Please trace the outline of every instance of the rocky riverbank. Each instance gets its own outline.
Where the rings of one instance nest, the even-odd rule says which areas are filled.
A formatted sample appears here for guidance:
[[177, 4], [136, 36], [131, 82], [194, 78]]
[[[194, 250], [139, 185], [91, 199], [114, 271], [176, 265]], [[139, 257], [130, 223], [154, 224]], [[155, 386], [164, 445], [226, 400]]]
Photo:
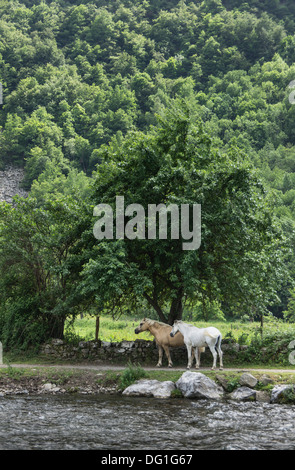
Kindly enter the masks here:
[[214, 381], [203, 373], [187, 371], [174, 383], [172, 381], [140, 380], [126, 388], [123, 392], [123, 395], [130, 396], [152, 396], [156, 398], [170, 398], [174, 396], [179, 396], [194, 399], [207, 399], [216, 400], [227, 399], [241, 401], [253, 401], [273, 403], [289, 403], [295, 404], [295, 383], [291, 384], [274, 384], [274, 380], [265, 374], [259, 380], [251, 374], [246, 372], [239, 376], [237, 374], [235, 384], [232, 380], [226, 379], [223, 375], [217, 374]]
[[58, 368], [32, 368], [28, 369], [22, 368], [9, 367], [0, 369], [0, 397], [11, 395], [18, 395], [22, 394], [26, 395], [53, 394], [76, 393], [87, 394], [110, 393], [119, 393], [117, 383], [119, 375], [115, 373], [111, 374], [104, 372], [98, 372], [90, 370], [82, 370], [70, 369], [62, 370]]
[[193, 399], [210, 399], [217, 400], [226, 399], [242, 401], [253, 401], [271, 403], [286, 403], [295, 404], [295, 373], [273, 373], [233, 371], [206, 371], [202, 372], [188, 371], [163, 371], [162, 380], [158, 380], [160, 371], [146, 370], [142, 369], [144, 379], [136, 380], [130, 386], [122, 386], [122, 376], [128, 372], [128, 368], [119, 370], [115, 368], [107, 370], [80, 369], [74, 368], [44, 367], [20, 368], [8, 366], [0, 369], [0, 397], [23, 394], [28, 395], [53, 394], [122, 394], [128, 396], [139, 396], [161, 398], [172, 398], [183, 397]]

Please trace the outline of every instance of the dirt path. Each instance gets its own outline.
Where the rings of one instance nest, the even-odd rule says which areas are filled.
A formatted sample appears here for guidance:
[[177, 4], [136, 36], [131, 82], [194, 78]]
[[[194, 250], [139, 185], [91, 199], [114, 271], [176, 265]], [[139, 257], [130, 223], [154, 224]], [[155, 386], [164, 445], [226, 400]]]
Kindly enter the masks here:
[[[9, 365], [5, 364], [0, 365], [0, 368], [14, 367], [15, 368], [32, 368], [30, 369], [39, 368], [66, 369], [86, 370], [103, 371], [112, 371], [110, 370], [118, 371], [126, 369], [127, 365], [94, 364], [26, 364], [20, 364], [14, 363]], [[274, 369], [266, 368], [258, 368], [244, 367], [228, 368], [226, 367], [222, 370], [226, 371], [247, 372], [254, 371], [252, 372], [268, 373], [266, 372], [275, 373], [288, 373], [295, 374], [295, 369], [284, 369], [278, 368]], [[162, 370], [181, 371], [185, 372], [187, 369], [184, 367], [173, 367], [170, 369], [164, 366], [164, 367], [160, 369], [156, 367], [148, 366], [141, 367], [145, 370]], [[200, 367], [199, 372], [205, 371], [209, 371], [212, 369], [209, 367]], [[196, 369], [192, 368], [191, 371], [196, 371]], [[216, 372], [220, 370], [217, 368]]]

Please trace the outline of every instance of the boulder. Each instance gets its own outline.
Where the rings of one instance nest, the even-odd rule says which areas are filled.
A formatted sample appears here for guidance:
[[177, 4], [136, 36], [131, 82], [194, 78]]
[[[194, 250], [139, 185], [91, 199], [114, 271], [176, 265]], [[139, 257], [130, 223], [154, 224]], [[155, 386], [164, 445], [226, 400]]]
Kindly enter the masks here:
[[270, 403], [280, 403], [284, 398], [284, 394], [285, 396], [286, 392], [293, 392], [295, 397], [295, 386], [293, 385], [277, 385], [273, 387], [271, 394]]
[[160, 398], [171, 398], [171, 393], [175, 388], [175, 384], [171, 381], [167, 381], [161, 382], [157, 380], [152, 380], [142, 379], [137, 381], [133, 384], [128, 387], [123, 391], [123, 395], [130, 396], [140, 396]]
[[242, 386], [238, 388], [230, 394], [230, 398], [234, 400], [245, 401], [249, 401], [256, 400], [256, 391], [251, 388], [244, 386]]
[[254, 388], [256, 385], [258, 381], [254, 376], [249, 373], [243, 373], [240, 378], [239, 381], [239, 383], [243, 386], [251, 388]]
[[176, 388], [175, 384], [171, 381], [163, 381], [165, 382], [160, 382], [160, 383], [155, 389], [153, 392], [153, 396], [156, 398], [170, 398], [171, 396], [171, 392], [175, 390]]
[[225, 391], [230, 391], [229, 388], [230, 388], [229, 379], [228, 379], [222, 375], [218, 375], [217, 373], [216, 378], [217, 382], [218, 381]]
[[260, 381], [264, 386], [271, 384], [275, 381], [266, 374], [263, 374], [263, 376], [261, 376]]
[[223, 389], [219, 386], [213, 381], [205, 375], [201, 373], [196, 372], [186, 371], [180, 378], [176, 383], [176, 387], [180, 390], [184, 397], [188, 398], [211, 399], [218, 399], [222, 398], [223, 394]]
[[51, 383], [46, 383], [41, 387], [41, 391], [48, 392], [59, 392], [60, 390], [60, 388], [55, 385], [57, 384]]
[[270, 401], [270, 393], [266, 391], [259, 390], [259, 392], [257, 389], [256, 394], [256, 401], [258, 402], [269, 403]]

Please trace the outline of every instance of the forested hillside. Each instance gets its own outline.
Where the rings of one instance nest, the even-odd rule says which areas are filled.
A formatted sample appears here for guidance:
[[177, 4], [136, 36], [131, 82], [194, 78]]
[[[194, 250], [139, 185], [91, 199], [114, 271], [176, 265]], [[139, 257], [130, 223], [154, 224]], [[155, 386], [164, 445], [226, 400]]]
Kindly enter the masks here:
[[[277, 276], [282, 280], [277, 285], [277, 301], [267, 306], [276, 316], [295, 319], [294, 294], [290, 293], [295, 272], [295, 106], [290, 99], [292, 89], [288, 86], [295, 78], [295, 5], [293, 0], [250, 0], [243, 2], [236, 0], [177, 1], [173, 0], [118, 0], [114, 1], [34, 0], [12, 1], [0, 0], [0, 80], [3, 86], [3, 105], [0, 112], [0, 164], [3, 169], [8, 163], [25, 167], [24, 189], [30, 190], [35, 202], [18, 202], [23, 211], [17, 221], [6, 205], [1, 209], [6, 228], [2, 234], [6, 253], [1, 255], [1, 265], [5, 272], [0, 283], [5, 312], [0, 319], [0, 329], [8, 328], [7, 317], [11, 323], [18, 321], [25, 310], [37, 311], [40, 319], [53, 311], [59, 316], [61, 307], [76, 316], [82, 294], [69, 290], [78, 282], [81, 269], [90, 257], [89, 252], [77, 248], [85, 233], [90, 181], [101, 163], [107, 164], [131, 135], [147, 135], [160, 125], [157, 115], [164, 116], [165, 110], [184, 102], [192, 123], [202, 122], [202, 131], [212, 137], [211, 147], [224, 155], [231, 154], [233, 147], [255, 169], [265, 188], [267, 205], [284, 245], [284, 262]], [[37, 245], [28, 249], [26, 244], [19, 248], [11, 241], [15, 233], [25, 233]], [[74, 229], [71, 222], [81, 214], [78, 198], [85, 207], [85, 216]], [[26, 257], [31, 250], [39, 259], [30, 267]], [[23, 299], [33, 272], [31, 298]], [[12, 262], [14, 250], [19, 250], [18, 265]], [[11, 253], [10, 270], [6, 271], [7, 253]], [[12, 300], [16, 296], [24, 300], [15, 307]], [[84, 308], [92, 308], [93, 304], [83, 299]], [[58, 306], [54, 304], [53, 298], [63, 299]], [[45, 208], [50, 215], [41, 221]], [[71, 247], [74, 251], [69, 260], [68, 253]], [[50, 242], [44, 240], [50, 231]], [[211, 304], [215, 295], [209, 295]]]

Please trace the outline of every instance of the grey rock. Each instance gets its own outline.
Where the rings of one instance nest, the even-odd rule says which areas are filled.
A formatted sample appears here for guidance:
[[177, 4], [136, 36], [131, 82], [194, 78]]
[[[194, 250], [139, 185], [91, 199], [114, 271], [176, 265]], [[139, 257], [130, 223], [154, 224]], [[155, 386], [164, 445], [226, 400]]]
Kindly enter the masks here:
[[263, 385], [268, 385], [273, 383], [274, 382], [273, 379], [271, 379], [268, 375], [264, 374], [265, 375], [261, 376], [260, 381]]
[[225, 391], [228, 391], [229, 384], [229, 380], [222, 375], [216, 375], [216, 378], [217, 380], [221, 385]]
[[223, 389], [219, 386], [213, 381], [202, 373], [187, 371], [180, 378], [176, 383], [176, 387], [180, 390], [184, 397], [189, 398], [212, 399], [218, 399], [222, 398], [223, 394]]
[[50, 383], [45, 383], [42, 387], [43, 390], [48, 391], [49, 391], [57, 385]]
[[60, 391], [60, 387], [57, 387], [56, 384], [52, 383], [45, 383], [42, 387], [42, 389], [41, 390], [45, 392], [58, 392]]
[[160, 382], [160, 385], [154, 390], [153, 395], [156, 398], [170, 398], [171, 396], [171, 392], [176, 389], [176, 388], [175, 384], [171, 381], [163, 381], [165, 382]]
[[285, 392], [291, 390], [295, 393], [295, 386], [293, 385], [276, 385], [272, 390], [271, 394], [270, 403], [279, 403], [284, 396]]
[[269, 392], [260, 390], [258, 391], [256, 391], [256, 401], [259, 402], [264, 402], [269, 403], [270, 401], [270, 396]]
[[132, 349], [134, 346], [134, 342], [130, 341], [122, 341], [121, 344], [121, 348], [128, 349]]
[[251, 387], [249, 388], [254, 388], [256, 385], [258, 381], [252, 374], [248, 373], [243, 373], [245, 374], [242, 374], [239, 380], [239, 382], [242, 386]]
[[55, 338], [51, 340], [51, 344], [55, 346], [59, 346], [64, 344], [64, 341], [61, 339]]
[[152, 396], [156, 398], [167, 398], [171, 397], [171, 393], [175, 388], [175, 384], [171, 381], [161, 382], [157, 380], [152, 380], [142, 379], [137, 381], [133, 384], [128, 387], [123, 391], [123, 395], [130, 396], [141, 396], [150, 397]]
[[251, 388], [244, 386], [242, 386], [240, 387], [230, 394], [230, 398], [234, 400], [244, 401], [255, 400], [256, 398], [256, 391]]
[[20, 188], [20, 184], [24, 176], [24, 171], [23, 169], [11, 166], [7, 166], [4, 170], [0, 171], [0, 201], [5, 201], [11, 204], [13, 196], [17, 194], [23, 197], [27, 197], [28, 192]]

